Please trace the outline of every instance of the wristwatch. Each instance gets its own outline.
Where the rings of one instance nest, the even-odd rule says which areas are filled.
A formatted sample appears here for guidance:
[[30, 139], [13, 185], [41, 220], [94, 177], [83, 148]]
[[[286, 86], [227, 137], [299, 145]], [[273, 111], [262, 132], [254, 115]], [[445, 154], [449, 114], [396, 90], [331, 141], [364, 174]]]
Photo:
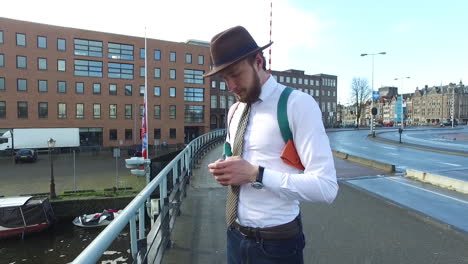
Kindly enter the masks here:
[[256, 189], [262, 189], [263, 187], [263, 181], [262, 183], [264, 171], [265, 168], [261, 166], [259, 166], [257, 177], [255, 182], [252, 183], [251, 186]]

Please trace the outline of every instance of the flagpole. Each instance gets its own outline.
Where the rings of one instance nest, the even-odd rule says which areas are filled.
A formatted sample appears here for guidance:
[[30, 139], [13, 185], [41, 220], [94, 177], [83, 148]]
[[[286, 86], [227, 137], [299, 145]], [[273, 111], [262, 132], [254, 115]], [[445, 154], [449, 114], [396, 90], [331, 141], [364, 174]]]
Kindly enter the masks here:
[[144, 56], [145, 62], [145, 81], [144, 102], [144, 115], [142, 121], [142, 157], [146, 159], [148, 158], [148, 106], [147, 102], [148, 98], [147, 75], [148, 75], [147, 66], [147, 45], [146, 30], [146, 26], [145, 28], [145, 52]]

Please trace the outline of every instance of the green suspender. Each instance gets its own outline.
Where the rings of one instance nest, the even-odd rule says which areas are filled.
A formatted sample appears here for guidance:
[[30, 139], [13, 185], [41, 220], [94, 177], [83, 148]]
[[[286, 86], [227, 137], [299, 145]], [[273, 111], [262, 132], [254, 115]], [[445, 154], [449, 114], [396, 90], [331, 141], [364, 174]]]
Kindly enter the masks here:
[[287, 144], [288, 141], [293, 139], [293, 136], [289, 126], [287, 111], [287, 103], [289, 96], [294, 89], [289, 87], [286, 87], [281, 94], [278, 102], [277, 111], [277, 118], [281, 133], [284, 140]]

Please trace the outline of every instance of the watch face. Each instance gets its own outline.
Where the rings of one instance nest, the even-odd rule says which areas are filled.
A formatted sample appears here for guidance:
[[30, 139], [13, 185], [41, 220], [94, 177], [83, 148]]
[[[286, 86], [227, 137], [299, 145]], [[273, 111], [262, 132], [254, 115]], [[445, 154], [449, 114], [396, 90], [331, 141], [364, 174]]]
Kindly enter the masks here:
[[259, 182], [255, 182], [251, 184], [252, 187], [256, 189], [262, 189], [263, 188], [263, 184]]

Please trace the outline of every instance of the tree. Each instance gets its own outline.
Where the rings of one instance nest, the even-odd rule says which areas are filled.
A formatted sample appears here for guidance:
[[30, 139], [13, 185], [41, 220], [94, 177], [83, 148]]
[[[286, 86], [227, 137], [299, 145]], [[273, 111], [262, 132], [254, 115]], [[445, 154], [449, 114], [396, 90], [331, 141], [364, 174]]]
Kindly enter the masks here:
[[351, 94], [351, 99], [352, 103], [356, 108], [357, 125], [359, 126], [360, 122], [361, 114], [365, 108], [366, 103], [370, 100], [371, 100], [372, 92], [371, 88], [369, 87], [367, 79], [363, 78], [355, 77], [352, 79]]

